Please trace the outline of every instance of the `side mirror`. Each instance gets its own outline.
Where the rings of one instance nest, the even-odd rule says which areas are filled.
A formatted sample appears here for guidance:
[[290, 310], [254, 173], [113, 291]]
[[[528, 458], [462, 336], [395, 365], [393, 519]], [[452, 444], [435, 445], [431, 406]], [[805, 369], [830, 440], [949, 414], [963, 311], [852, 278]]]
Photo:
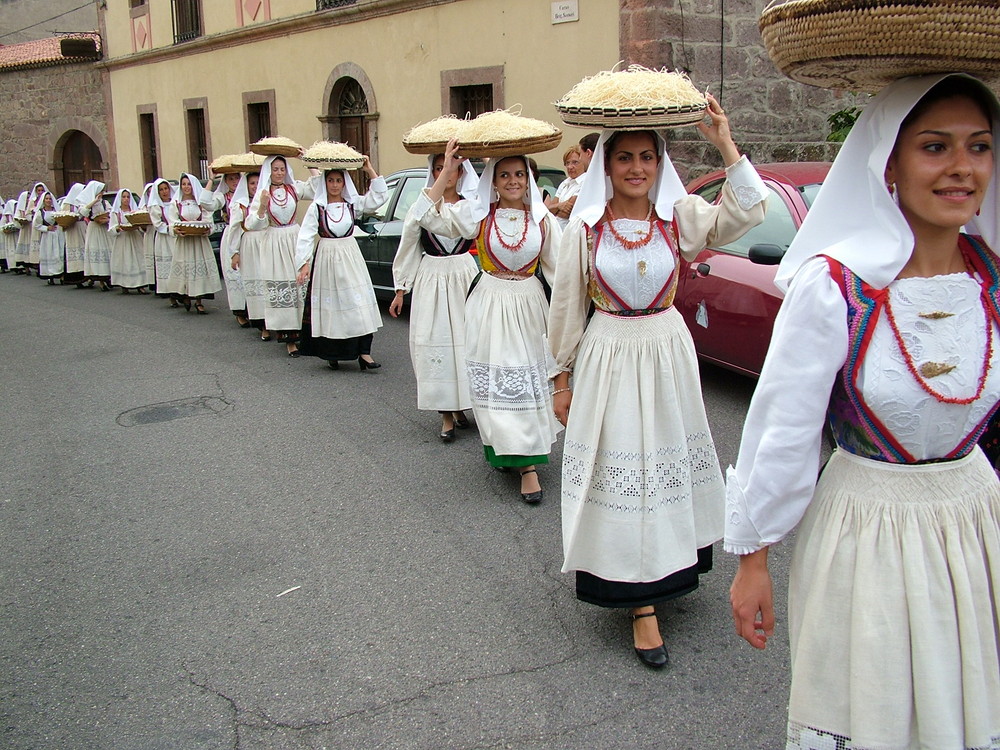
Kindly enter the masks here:
[[767, 243], [754, 244], [749, 248], [748, 255], [749, 260], [753, 263], [763, 265], [775, 265], [779, 264], [785, 253], [785, 249], [778, 245]]

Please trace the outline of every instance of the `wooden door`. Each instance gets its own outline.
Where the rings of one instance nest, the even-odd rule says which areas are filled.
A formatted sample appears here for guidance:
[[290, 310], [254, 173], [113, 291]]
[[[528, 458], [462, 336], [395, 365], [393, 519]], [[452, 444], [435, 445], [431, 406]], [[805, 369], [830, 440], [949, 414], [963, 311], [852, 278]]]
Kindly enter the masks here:
[[[342, 141], [364, 155], [368, 150], [368, 144], [366, 122], [364, 116], [340, 116], [340, 131]], [[369, 180], [364, 169], [351, 170], [351, 176], [358, 191], [362, 194], [368, 190]]]
[[104, 173], [102, 167], [102, 156], [98, 147], [91, 138], [81, 131], [73, 131], [63, 146], [62, 160], [63, 166], [61, 193], [65, 194], [73, 183], [78, 182], [85, 184], [91, 180], [104, 181]]

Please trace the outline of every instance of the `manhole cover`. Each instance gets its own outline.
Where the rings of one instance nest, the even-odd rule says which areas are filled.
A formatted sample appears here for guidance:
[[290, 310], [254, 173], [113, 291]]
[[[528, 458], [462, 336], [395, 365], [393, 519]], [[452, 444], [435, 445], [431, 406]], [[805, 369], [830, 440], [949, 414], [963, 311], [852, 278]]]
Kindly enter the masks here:
[[233, 408], [231, 403], [219, 397], [200, 397], [159, 403], [136, 408], [124, 412], [117, 417], [116, 422], [122, 426], [132, 426], [164, 422], [180, 419], [203, 416], [215, 416], [229, 411]]

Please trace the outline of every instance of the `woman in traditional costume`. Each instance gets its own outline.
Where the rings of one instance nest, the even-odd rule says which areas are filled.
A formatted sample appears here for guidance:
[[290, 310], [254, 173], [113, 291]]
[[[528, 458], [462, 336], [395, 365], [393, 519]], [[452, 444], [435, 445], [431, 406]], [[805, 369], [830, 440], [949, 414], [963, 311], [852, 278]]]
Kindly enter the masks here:
[[687, 193], [666, 152], [664, 136], [654, 131], [602, 131], [561, 246], [550, 317], [550, 338], [554, 355], [554, 411], [567, 427], [562, 472], [563, 572], [576, 571], [576, 597], [597, 606], [627, 608], [631, 611], [635, 653], [648, 667], [661, 668], [669, 661], [653, 606], [696, 589], [700, 575], [712, 568], [712, 544], [722, 538], [724, 486], [704, 406], [693, 340], [673, 302], [681, 257], [692, 259], [707, 246], [731, 242], [764, 219], [766, 188], [753, 166], [736, 150], [722, 106], [709, 97], [710, 125], [700, 122], [701, 111], [693, 115], [701, 132], [719, 151], [728, 173], [721, 200], [716, 206]]
[[185, 173], [180, 178], [178, 192], [168, 209], [168, 220], [175, 235], [171, 268], [166, 287], [168, 293], [175, 295], [189, 311], [194, 299], [194, 308], [198, 314], [208, 314], [202, 300], [214, 297], [214, 293], [221, 290], [222, 286], [217, 263], [207, 234], [198, 236], [182, 235], [177, 232], [177, 222], [211, 222], [213, 209], [213, 194], [207, 192], [195, 176]]
[[[444, 442], [453, 442], [456, 428], [470, 426], [463, 411], [472, 407], [465, 361], [465, 305], [470, 286], [479, 268], [470, 251], [475, 245], [474, 239], [437, 235], [421, 227], [411, 206], [405, 218], [399, 245], [393, 263], [395, 296], [389, 308], [390, 315], [397, 318], [402, 309], [404, 294], [412, 293], [409, 326], [409, 347], [417, 385], [417, 409], [438, 411], [442, 418], [440, 437]], [[445, 185], [442, 201], [449, 204], [475, 199], [478, 188], [478, 175], [467, 160]], [[445, 154], [428, 156], [427, 189], [431, 188], [444, 169]]]
[[15, 213], [15, 221], [20, 225], [20, 229], [16, 236], [15, 247], [15, 272], [19, 274], [30, 275], [30, 270], [27, 265], [29, 255], [32, 232], [31, 221], [32, 217], [28, 212], [28, 202], [32, 195], [30, 191], [23, 191], [18, 197]]
[[8, 199], [3, 208], [2, 218], [0, 216], [0, 224], [5, 230], [2, 236], [2, 251], [5, 262], [5, 271], [12, 271], [17, 272], [16, 259], [16, 246], [19, 230], [13, 231], [7, 231], [7, 226], [16, 227], [13, 220], [17, 210], [17, 199]]
[[271, 156], [266, 158], [261, 168], [258, 189], [244, 224], [249, 231], [263, 230], [259, 272], [266, 293], [264, 315], [266, 329], [277, 334], [278, 340], [286, 342], [286, 350], [289, 356], [297, 356], [299, 332], [301, 328], [306, 289], [296, 281], [297, 271], [295, 256], [299, 227], [295, 220], [298, 201], [314, 198], [314, 189], [309, 181], [296, 181], [284, 156]]
[[231, 205], [242, 174], [238, 172], [225, 173], [216, 193], [221, 198], [213, 216], [213, 221], [217, 220], [225, 225], [220, 242], [220, 261], [227, 297], [228, 305], [240, 328], [249, 328], [251, 324], [247, 318], [245, 291], [238, 263], [234, 264], [232, 256], [239, 251], [239, 235], [243, 234], [241, 224], [230, 224]]
[[323, 177], [324, 187], [315, 189], [317, 197], [307, 211], [298, 235], [296, 250], [297, 283], [307, 289], [307, 316], [302, 331], [303, 353], [325, 359], [332, 369], [339, 369], [338, 361], [356, 359], [361, 370], [381, 367], [371, 356], [373, 334], [383, 325], [367, 265], [353, 236], [356, 215], [379, 208], [389, 198], [385, 179], [378, 175], [365, 155], [364, 168], [370, 180], [369, 189], [364, 195], [358, 194], [349, 173], [343, 169], [327, 169]]
[[[786, 293], [746, 421], [737, 466], [728, 473], [725, 548], [742, 556], [730, 595], [737, 632], [755, 647], [764, 648], [775, 627], [767, 550], [797, 527], [788, 601], [792, 672], [787, 748], [996, 748], [1000, 737], [1000, 482], [976, 442], [1000, 399], [1000, 260], [991, 248], [1000, 240], [997, 190], [1000, 174], [993, 148], [1000, 106], [989, 88], [966, 75], [929, 75], [900, 79], [885, 87], [866, 107], [848, 137], [778, 271], [776, 282]], [[816, 483], [824, 425], [829, 425], [838, 444]]]
[[29, 251], [26, 266], [30, 269], [34, 269], [38, 273], [40, 262], [40, 244], [42, 233], [39, 229], [35, 228], [33, 220], [36, 213], [42, 206], [44, 195], [51, 194], [44, 182], [36, 182], [29, 194], [26, 213], [26, 217], [31, 220], [29, 240]]
[[140, 294], [145, 294], [146, 276], [146, 265], [142, 233], [137, 226], [131, 224], [124, 215], [133, 211], [131, 191], [123, 188], [117, 192], [111, 209], [108, 230], [112, 238], [111, 284], [121, 288], [123, 296], [129, 294], [131, 289]]
[[95, 282], [100, 282], [100, 291], [111, 291], [111, 248], [110, 237], [107, 229], [110, 219], [110, 207], [101, 195], [106, 185], [99, 181], [91, 181], [86, 186], [79, 199], [84, 208], [84, 213], [90, 219], [86, 231], [84, 249], [84, 276], [88, 279], [88, 287], [93, 287]]
[[239, 273], [245, 298], [247, 318], [251, 326], [260, 331], [261, 341], [269, 341], [271, 337], [264, 320], [266, 292], [260, 274], [262, 245], [265, 231], [248, 229], [246, 220], [259, 183], [259, 173], [253, 172], [242, 174], [229, 205], [229, 233], [224, 244], [228, 258], [229, 267]]
[[62, 280], [62, 284], [76, 284], [81, 287], [84, 277], [85, 241], [87, 224], [83, 207], [79, 202], [79, 198], [86, 186], [81, 183], [74, 183], [60, 203], [60, 211], [75, 212], [78, 216], [78, 220], [63, 230], [65, 253], [65, 272]]
[[431, 233], [475, 239], [482, 270], [466, 302], [465, 355], [474, 413], [489, 464], [500, 470], [518, 469], [521, 476], [520, 498], [531, 505], [540, 502], [543, 495], [535, 466], [548, 462], [548, 454], [561, 428], [553, 415], [548, 372], [551, 355], [546, 337], [547, 301], [535, 271], [539, 264], [547, 280], [552, 283], [561, 230], [545, 206], [524, 155], [489, 160], [480, 179], [476, 199], [449, 204], [442, 201], [447, 184], [455, 179], [463, 160], [458, 154], [457, 140], [451, 140], [445, 153], [445, 166], [433, 186], [418, 197], [412, 216]]
[[180, 302], [175, 296], [171, 296], [168, 290], [168, 281], [172, 265], [175, 237], [170, 228], [169, 207], [173, 203], [175, 190], [166, 179], [160, 178], [153, 182], [146, 205], [154, 234], [153, 239], [153, 276], [149, 280], [157, 296], [165, 297], [170, 296], [170, 307], [175, 308], [180, 307]]
[[40, 235], [39, 246], [39, 261], [38, 272], [39, 278], [47, 279], [47, 285], [55, 285], [55, 279], [63, 275], [65, 268], [64, 258], [65, 250], [65, 240], [62, 228], [55, 221], [56, 198], [47, 190], [42, 196], [33, 218], [33, 229]]

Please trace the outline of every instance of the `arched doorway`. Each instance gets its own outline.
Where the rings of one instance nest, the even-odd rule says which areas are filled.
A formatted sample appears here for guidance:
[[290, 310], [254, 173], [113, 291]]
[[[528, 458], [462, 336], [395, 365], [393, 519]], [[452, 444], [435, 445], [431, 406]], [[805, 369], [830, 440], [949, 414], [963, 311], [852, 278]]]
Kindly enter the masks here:
[[[374, 119], [369, 107], [368, 98], [361, 84], [355, 78], [345, 77], [338, 80], [334, 86], [329, 99], [327, 121], [330, 138], [343, 142], [362, 153], [368, 154], [375, 163], [374, 151], [369, 124]], [[369, 181], [363, 169], [351, 171], [352, 178], [360, 193], [367, 190]]]
[[66, 191], [74, 182], [86, 183], [91, 180], [105, 181], [104, 171], [102, 167], [103, 160], [99, 147], [88, 135], [77, 129], [69, 133], [64, 142], [61, 155], [63, 184], [62, 192]]

